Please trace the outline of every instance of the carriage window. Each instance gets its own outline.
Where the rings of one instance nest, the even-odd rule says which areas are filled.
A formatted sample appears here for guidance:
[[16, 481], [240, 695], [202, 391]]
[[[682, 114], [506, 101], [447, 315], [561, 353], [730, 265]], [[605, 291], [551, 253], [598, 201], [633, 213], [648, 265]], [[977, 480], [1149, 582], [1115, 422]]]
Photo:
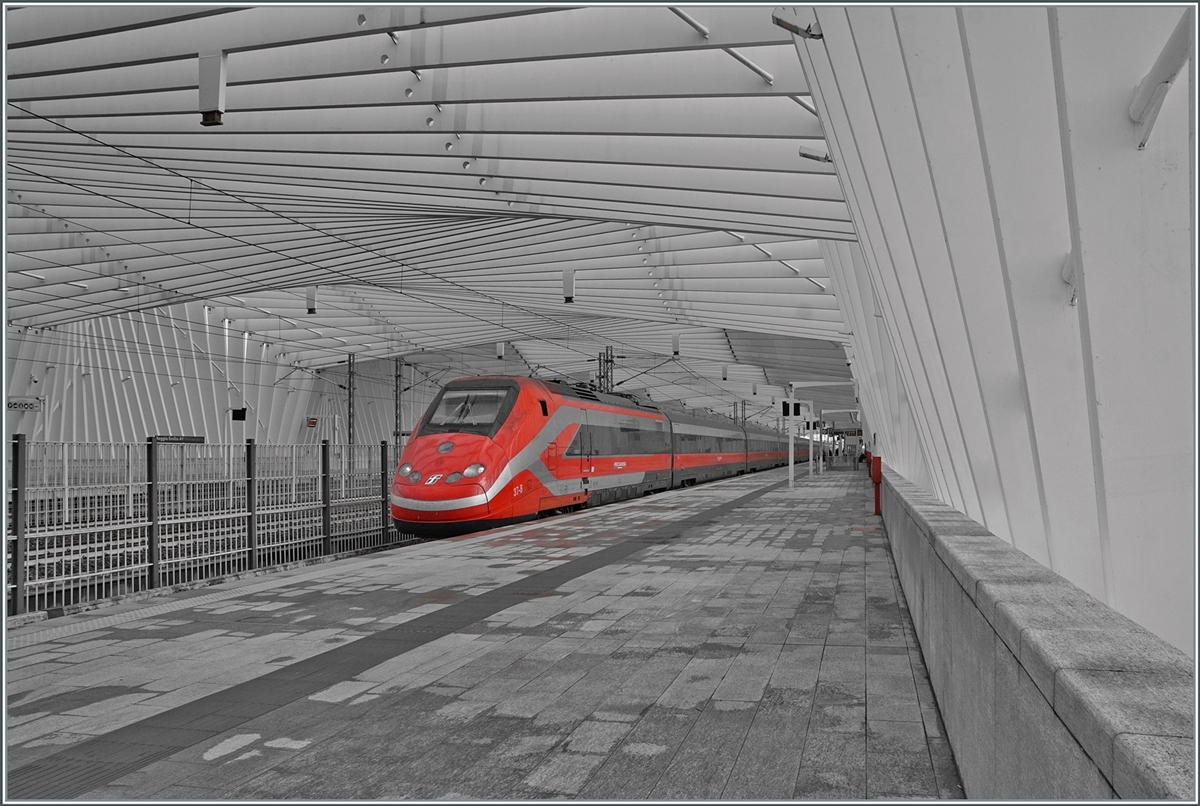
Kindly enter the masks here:
[[585, 455], [594, 456], [623, 456], [648, 455], [665, 452], [670, 450], [664, 423], [660, 421], [644, 420], [632, 426], [620, 426], [582, 425], [567, 451], [566, 455], [571, 456]]
[[[581, 425], [564, 454], [566, 456], [580, 456], [586, 453], [590, 455], [590, 436], [585, 425]], [[585, 439], [588, 444], [585, 447]]]
[[734, 436], [700, 435], [677, 431], [674, 433], [675, 451], [682, 453], [699, 453], [736, 454], [745, 450], [746, 444], [742, 437]]

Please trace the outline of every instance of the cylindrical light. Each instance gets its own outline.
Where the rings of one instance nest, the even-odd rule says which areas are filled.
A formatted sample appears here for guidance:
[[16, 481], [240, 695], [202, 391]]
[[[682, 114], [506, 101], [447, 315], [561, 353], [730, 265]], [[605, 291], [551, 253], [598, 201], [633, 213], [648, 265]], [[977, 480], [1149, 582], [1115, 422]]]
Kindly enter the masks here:
[[574, 269], [563, 269], [563, 294], [565, 303], [573, 303], [575, 290], [574, 285]]

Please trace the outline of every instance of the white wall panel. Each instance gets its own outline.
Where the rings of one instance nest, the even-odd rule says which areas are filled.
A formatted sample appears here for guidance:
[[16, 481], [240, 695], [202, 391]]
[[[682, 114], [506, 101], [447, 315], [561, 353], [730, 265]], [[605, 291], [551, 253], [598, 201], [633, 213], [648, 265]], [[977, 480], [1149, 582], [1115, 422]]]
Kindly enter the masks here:
[[[1051, 57], [1051, 43], [1044, 8], [963, 8], [960, 17], [982, 140], [988, 160], [985, 166], [992, 205], [1000, 276], [1005, 281], [1015, 352], [1025, 391], [1029, 428], [1028, 439], [1015, 432], [1010, 439], [1029, 445], [1037, 455], [1024, 479], [1037, 482], [1037, 496], [1027, 495], [1026, 501], [1038, 500], [1047, 540], [1048, 557], [1043, 561], [1101, 600], [1107, 598], [1101, 554], [1095, 542], [1098, 533], [1096, 492], [1091, 471], [1091, 445], [1087, 425], [1082, 359], [1077, 312], [1070, 304], [1071, 290], [1060, 278], [1061, 263], [1071, 248]], [[1026, 31], [1023, 48], [1014, 48], [993, 32], [1002, 29]]]
[[[803, 8], [800, 26], [816, 20], [824, 39], [795, 39], [862, 246], [863, 281], [854, 284], [829, 245], [825, 257], [837, 286], [860, 301], [838, 301], [847, 321], [855, 322], [854, 354], [868, 359], [854, 370], [868, 419], [886, 435], [885, 461], [1030, 555], [1190, 653], [1194, 618], [1194, 299], [1191, 76], [1181, 72], [1144, 152], [1138, 152], [1128, 109], [1135, 87], [1152, 65], [1184, 10], [1177, 8], [962, 8]], [[882, 316], [878, 348], [859, 322], [871, 303]], [[1065, 256], [1073, 251], [1079, 267], [1073, 289], [1059, 275]]]
[[[1114, 7], [1093, 10], [1063, 9], [1049, 12], [1050, 37], [1060, 72], [1057, 87], [1072, 243], [1078, 257], [1079, 314], [1098, 509], [1100, 547], [1108, 556], [1112, 579], [1111, 604], [1178, 646], [1191, 648], [1195, 618], [1194, 428], [1195, 338], [1195, 267], [1191, 253], [1194, 225], [1190, 194], [1193, 189], [1193, 127], [1188, 100], [1195, 91], [1181, 75], [1165, 101], [1145, 151], [1136, 150], [1136, 127], [1127, 115], [1133, 89], [1154, 63], [1184, 11], [1180, 8]], [[1168, 438], [1134, 439], [1138, 425], [1147, 425]]]
[[909, 214], [910, 229], [924, 231], [929, 240], [918, 257], [922, 279], [939, 332], [939, 341], [955, 393], [959, 419], [970, 448], [971, 470], [984, 505], [984, 525], [1042, 563], [1049, 563], [1041, 507], [1028, 505], [1039, 498], [1034, 475], [1025, 472], [1032, 464], [1022, 375], [1011, 328], [1004, 266], [997, 246], [985, 154], [973, 102], [972, 73], [963, 47], [956, 9], [907, 7], [894, 10], [896, 28], [921, 134], [924, 160], [913, 161], [926, 172], [933, 197], [905, 208], [929, 213], [929, 219], [919, 221], [915, 212]]
[[[798, 40], [797, 47], [823, 121], [831, 153], [841, 172], [844, 190], [872, 278], [877, 304], [897, 357], [897, 365], [908, 400], [915, 401], [928, 455], [946, 464], [948, 503], [981, 522], [984, 517], [973, 477], [962, 469], [968, 465], [967, 452], [925, 294], [920, 281], [913, 238], [910, 234], [894, 168], [898, 165], [902, 175], [922, 159], [911, 108], [895, 112], [884, 127], [884, 112], [912, 97], [905, 85], [890, 10], [877, 8], [853, 10], [859, 29], [852, 28], [847, 9], [823, 8], [816, 10], [824, 40]], [[873, 71], [865, 73], [856, 38], [857, 29], [870, 40]], [[873, 87], [868, 77], [880, 77], [887, 86], [886, 91]]]

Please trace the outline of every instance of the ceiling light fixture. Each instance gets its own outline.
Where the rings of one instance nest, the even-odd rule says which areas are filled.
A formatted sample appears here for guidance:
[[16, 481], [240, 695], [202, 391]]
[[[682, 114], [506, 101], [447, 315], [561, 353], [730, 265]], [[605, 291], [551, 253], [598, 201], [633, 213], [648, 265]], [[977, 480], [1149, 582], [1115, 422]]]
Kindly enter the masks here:
[[563, 269], [563, 290], [564, 302], [569, 304], [574, 302], [574, 269]]
[[776, 25], [804, 39], [819, 40], [823, 40], [823, 34], [818, 22], [811, 23], [804, 28], [802, 28], [788, 20], [781, 17], [773, 15], [772, 20]]

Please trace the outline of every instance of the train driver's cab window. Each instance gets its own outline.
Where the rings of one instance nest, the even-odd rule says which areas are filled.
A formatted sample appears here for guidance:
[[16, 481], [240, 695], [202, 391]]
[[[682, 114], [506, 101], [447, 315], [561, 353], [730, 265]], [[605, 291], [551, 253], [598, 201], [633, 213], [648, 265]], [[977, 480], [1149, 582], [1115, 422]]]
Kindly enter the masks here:
[[489, 425], [495, 421], [506, 393], [502, 390], [463, 390], [449, 392], [444, 395], [438, 408], [429, 419], [430, 425]]
[[420, 434], [451, 432], [464, 432], [484, 434], [492, 437], [511, 411], [517, 390], [506, 388], [461, 388], [447, 387], [435, 400], [424, 418]]

